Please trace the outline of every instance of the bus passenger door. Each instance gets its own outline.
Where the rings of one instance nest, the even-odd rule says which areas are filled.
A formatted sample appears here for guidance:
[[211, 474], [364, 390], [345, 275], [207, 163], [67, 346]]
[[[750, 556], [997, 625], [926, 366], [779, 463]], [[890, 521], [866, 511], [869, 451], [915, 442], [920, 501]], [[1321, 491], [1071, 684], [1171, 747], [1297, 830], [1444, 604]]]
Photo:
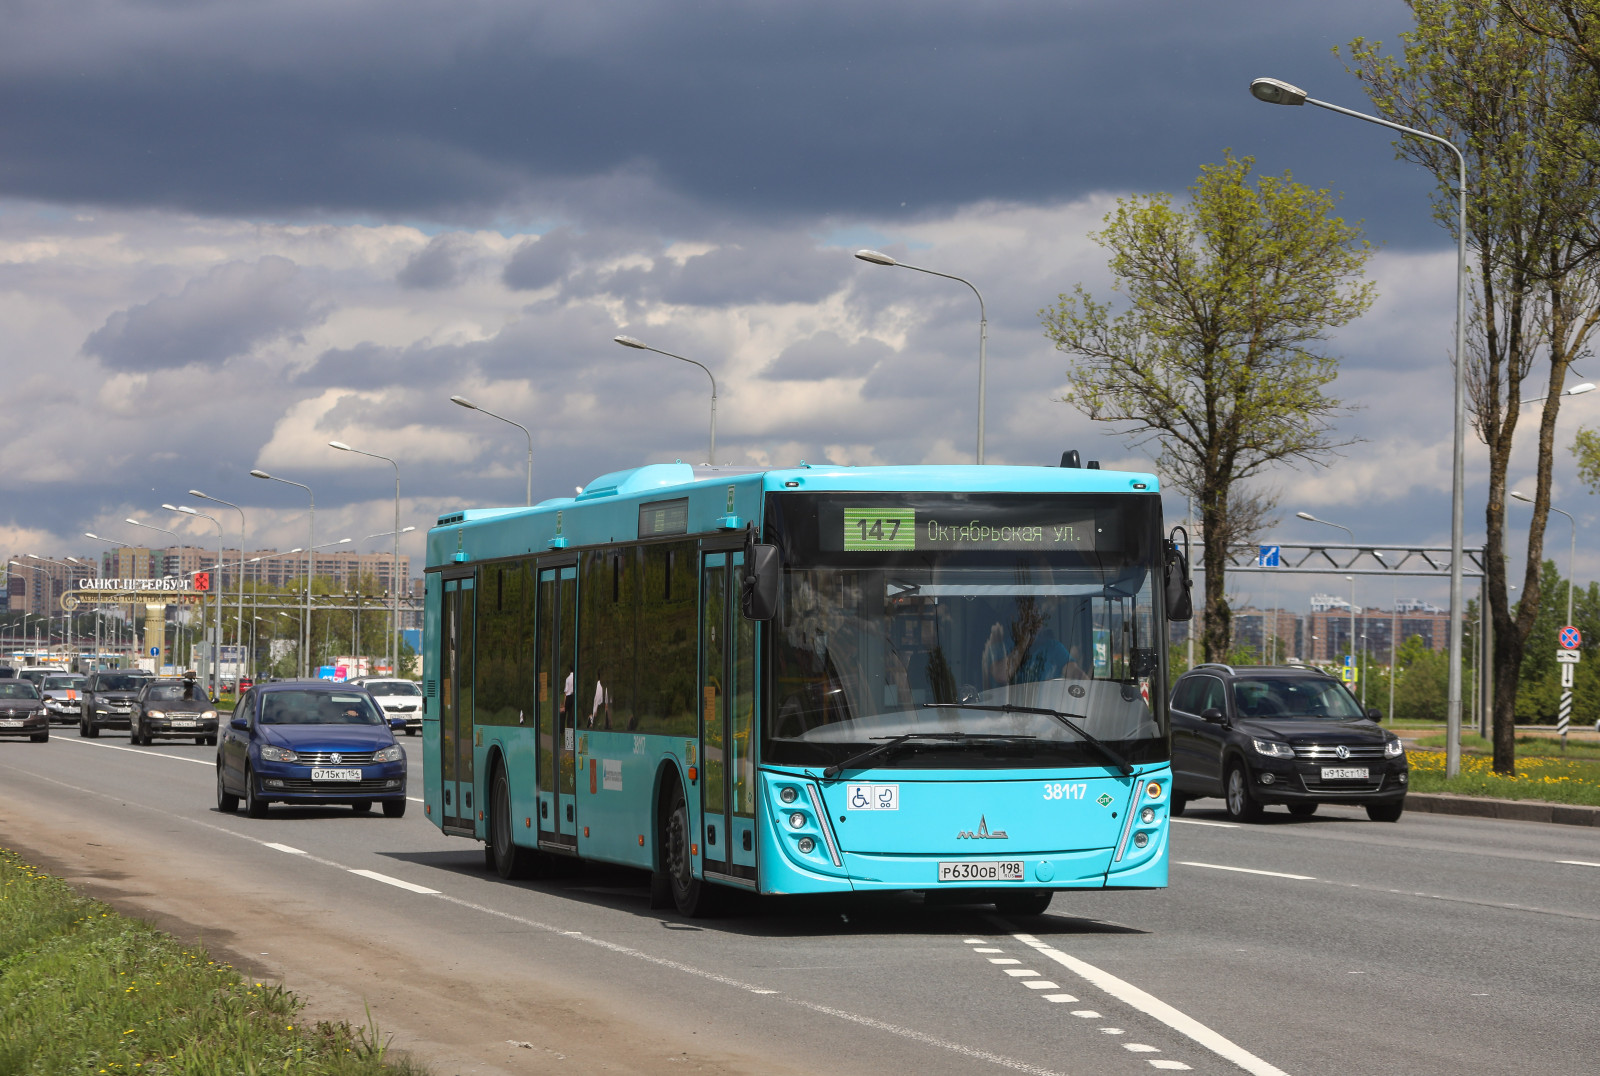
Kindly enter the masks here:
[[577, 699], [575, 673], [577, 598], [577, 569], [574, 565], [540, 569], [538, 576], [536, 706], [538, 764], [539, 838], [541, 844], [575, 852], [577, 840], [575, 753], [576, 749], [575, 715]]
[[475, 832], [472, 800], [473, 786], [472, 682], [473, 670], [474, 583], [472, 578], [444, 579], [441, 614], [440, 751], [442, 826], [443, 830], [471, 835]]
[[701, 733], [700, 754], [704, 869], [707, 874], [753, 883], [756, 877], [754, 843], [755, 772], [753, 756], [754, 693], [754, 624], [739, 614], [738, 588], [743, 552], [731, 550], [703, 554], [701, 598]]

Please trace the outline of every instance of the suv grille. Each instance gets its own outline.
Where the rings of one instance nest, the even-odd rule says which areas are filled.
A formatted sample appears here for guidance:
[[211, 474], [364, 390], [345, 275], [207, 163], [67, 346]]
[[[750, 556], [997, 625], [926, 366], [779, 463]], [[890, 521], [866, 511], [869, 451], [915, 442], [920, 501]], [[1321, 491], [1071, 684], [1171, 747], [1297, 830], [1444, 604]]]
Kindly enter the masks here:
[[364, 752], [338, 752], [339, 757], [338, 761], [334, 761], [334, 752], [297, 752], [300, 764], [320, 767], [329, 766], [352, 767], [373, 764], [373, 751]]
[[[1304, 745], [1293, 748], [1296, 759], [1323, 761], [1339, 761], [1338, 745]], [[1384, 759], [1384, 748], [1382, 744], [1373, 745], [1346, 745], [1347, 753], [1346, 757], [1350, 759]]]

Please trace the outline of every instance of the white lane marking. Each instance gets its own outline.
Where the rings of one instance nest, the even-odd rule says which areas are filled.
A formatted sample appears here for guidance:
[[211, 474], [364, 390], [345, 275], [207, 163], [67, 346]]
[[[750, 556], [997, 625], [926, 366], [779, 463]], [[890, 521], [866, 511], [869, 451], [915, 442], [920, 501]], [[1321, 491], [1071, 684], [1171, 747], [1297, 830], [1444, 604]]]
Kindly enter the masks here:
[[1021, 984], [1031, 990], [1059, 990], [1059, 985], [1054, 982], [1046, 980], [1037, 980], [1033, 981], [1026, 981]]
[[305, 851], [294, 847], [272, 842], [263, 842], [264, 847], [295, 855], [307, 855]]
[[1099, 1029], [1103, 1033], [1109, 1035], [1121, 1035], [1125, 1033], [1124, 1029], [1112, 1027], [1104, 1027]]
[[1031, 935], [1015, 933], [1014, 938], [1060, 964], [1112, 996], [1184, 1035], [1255, 1076], [1287, 1076], [1284, 1072], [1161, 1000], [1113, 975], [1053, 947]]
[[413, 892], [426, 895], [440, 895], [440, 891], [365, 869], [348, 869], [348, 872], [393, 886]]
[[1029, 969], [1011, 968], [1004, 969], [1006, 975], [1014, 977], [1036, 978], [1040, 975], [1037, 971]]
[[1150, 1045], [1139, 1043], [1123, 1043], [1123, 1047], [1129, 1051], [1146, 1053], [1159, 1052], [1159, 1048]]
[[975, 953], [990, 954], [1004, 953], [1003, 949], [991, 947], [981, 947], [970, 950]]
[[215, 769], [215, 759], [200, 759], [184, 756], [175, 756], [160, 752], [141, 750], [130, 747], [99, 743], [81, 738], [75, 739], [68, 739], [62, 738], [62, 742], [70, 742], [107, 749], [138, 754], [142, 756], [154, 756], [199, 764]]
[[1153, 1066], [1159, 1069], [1172, 1070], [1190, 1070], [1190, 1066], [1178, 1061], [1167, 1059], [1149, 1059], [1149, 1063]]
[[1595, 862], [1575, 860], [1558, 860], [1556, 863], [1568, 865], [1575, 865], [1591, 867], [1600, 867], [1600, 862]]
[[1076, 1010], [1071, 1013], [1077, 1017], [1088, 1019], [1097, 1019], [1102, 1016], [1099, 1012], [1092, 1010]]
[[425, 801], [423, 798], [407, 796], [406, 799], [411, 802], [424, 803]]
[[986, 944], [985, 939], [969, 938], [964, 940], [964, 944], [975, 945], [982, 945]]
[[[774, 994], [774, 992], [733, 978], [619, 944], [557, 927], [442, 893], [437, 899], [478, 913], [564, 936], [621, 955], [756, 994]], [[835, 1008], [790, 995], [777, 993], [774, 1000], [876, 1030], [1034, 1076], [1062, 1076], [1055, 1071], [939, 1038], [919, 1031]]]
[[1263, 876], [1267, 876], [1295, 880], [1316, 880], [1314, 876], [1309, 876], [1224, 865], [1190, 861], [1179, 861], [1181, 865], [1191, 866]]
[[[915, 1030], [777, 992], [625, 946], [515, 915], [436, 891], [428, 891], [440, 900], [481, 914], [514, 922], [546, 932], [560, 935], [619, 954], [760, 995], [773, 995], [778, 1001], [876, 1030], [1033, 1076], [1063, 1076], [1058, 1072], [1015, 1059], [966, 1046]], [[269, 843], [234, 830], [170, 811], [135, 803], [134, 807], [259, 845]], [[24, 771], [33, 778], [107, 801], [123, 802], [110, 794]], [[304, 860], [345, 871], [350, 869], [334, 861], [307, 853]], [[4, 770], [17, 768], [0, 765]]]
[[1072, 1003], [1078, 1000], [1075, 996], [1063, 993], [1052, 994], [1044, 995], [1044, 1000], [1054, 1003]]
[[1215, 822], [1183, 818], [1170, 818], [1169, 822], [1219, 828], [1241, 828], [1236, 824]]
[[997, 965], [1016, 965], [1022, 962], [1014, 958], [989, 958], [989, 963]]

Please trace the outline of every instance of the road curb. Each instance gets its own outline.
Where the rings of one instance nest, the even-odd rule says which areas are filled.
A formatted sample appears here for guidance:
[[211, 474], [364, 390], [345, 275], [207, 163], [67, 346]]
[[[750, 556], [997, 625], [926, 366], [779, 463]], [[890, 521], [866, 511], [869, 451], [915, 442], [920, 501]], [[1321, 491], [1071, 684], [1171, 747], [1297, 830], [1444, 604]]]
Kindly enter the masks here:
[[1406, 795], [1405, 804], [1409, 811], [1592, 827], [1600, 827], [1600, 807], [1561, 804], [1530, 800], [1515, 800], [1434, 793], [1413, 793]]

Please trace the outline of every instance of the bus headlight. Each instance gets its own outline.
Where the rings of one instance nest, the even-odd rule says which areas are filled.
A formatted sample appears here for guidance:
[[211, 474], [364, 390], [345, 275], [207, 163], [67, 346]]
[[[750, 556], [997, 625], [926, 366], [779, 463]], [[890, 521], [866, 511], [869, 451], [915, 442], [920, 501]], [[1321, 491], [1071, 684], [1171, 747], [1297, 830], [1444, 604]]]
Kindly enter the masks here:
[[1155, 820], [1155, 812], [1153, 808], [1147, 806], [1142, 809], [1140, 815], [1141, 822], [1146, 825], [1152, 824]]
[[1161, 784], [1156, 781], [1152, 781], [1147, 785], [1146, 792], [1150, 799], [1158, 799], [1162, 796], [1163, 790]]
[[779, 797], [782, 802], [786, 804], [793, 804], [798, 799], [798, 793], [795, 788], [786, 786], [780, 789], [779, 793]]
[[803, 854], [810, 854], [815, 850], [816, 844], [813, 838], [808, 836], [800, 838], [797, 844], [798, 850]]
[[1149, 839], [1148, 833], [1139, 832], [1134, 835], [1133, 842], [1135, 847], [1141, 849], [1147, 846]]
[[798, 830], [804, 828], [807, 822], [806, 815], [798, 811], [790, 814], [788, 821], [792, 829]]

